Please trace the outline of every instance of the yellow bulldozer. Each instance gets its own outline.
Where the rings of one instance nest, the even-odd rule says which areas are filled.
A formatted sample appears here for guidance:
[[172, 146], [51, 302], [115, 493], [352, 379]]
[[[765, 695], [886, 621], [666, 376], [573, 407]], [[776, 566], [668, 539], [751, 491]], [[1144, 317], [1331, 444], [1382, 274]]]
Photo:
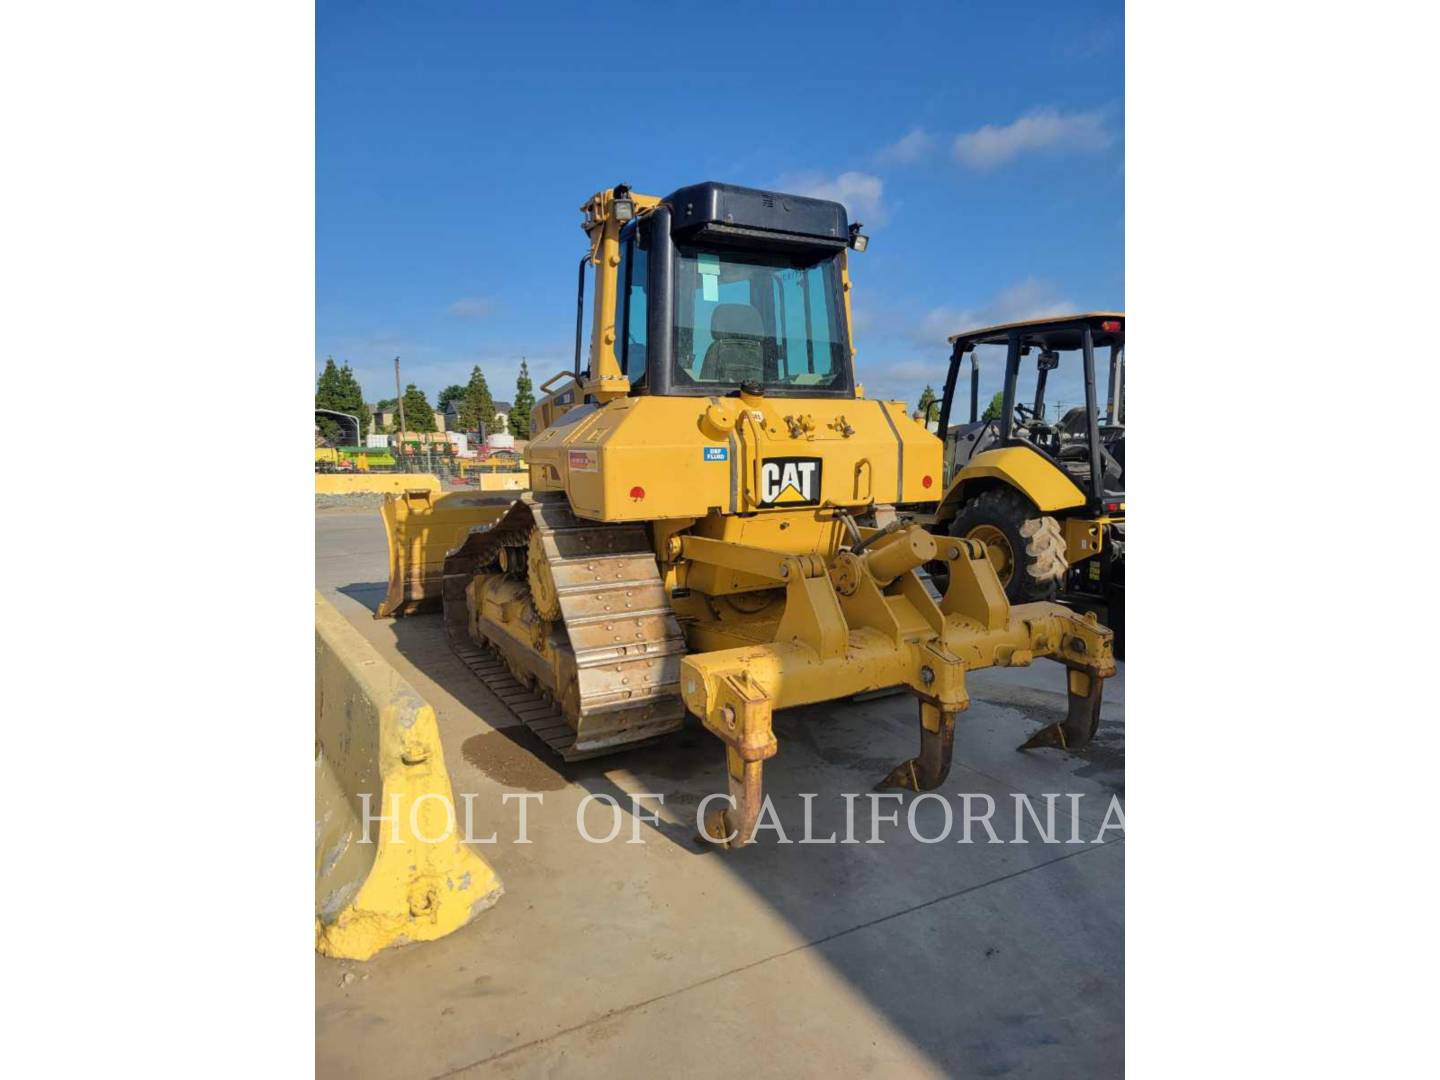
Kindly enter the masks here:
[[[1049, 657], [1066, 667], [1067, 718], [1039, 730], [1024, 746], [1082, 747], [1098, 725], [1103, 680], [1115, 672], [1111, 633], [1094, 619], [1050, 602], [1011, 605], [981, 542], [931, 533], [895, 516], [894, 505], [938, 501], [942, 488], [942, 444], [895, 401], [866, 400], [855, 376], [848, 258], [868, 240], [836, 202], [709, 182], [653, 198], [620, 186], [596, 193], [582, 208], [589, 249], [581, 260], [574, 369], [548, 379], [532, 415], [528, 489], [518, 495], [410, 492], [388, 499], [383, 511], [390, 544], [390, 588], [377, 616], [400, 615], [439, 606], [455, 651], [548, 746], [568, 761], [625, 749], [680, 729], [687, 710], [725, 745], [729, 807], [707, 814], [703, 831], [719, 845], [748, 843], [762, 807], [762, 763], [777, 752], [772, 711], [896, 687], [911, 689], [919, 701], [920, 752], [884, 778], [889, 785], [914, 790], [934, 789], [949, 773], [956, 718], [967, 706], [966, 672]], [[587, 369], [581, 369], [586, 277], [594, 278]], [[949, 570], [943, 595], [932, 590], [916, 570], [939, 561]]]

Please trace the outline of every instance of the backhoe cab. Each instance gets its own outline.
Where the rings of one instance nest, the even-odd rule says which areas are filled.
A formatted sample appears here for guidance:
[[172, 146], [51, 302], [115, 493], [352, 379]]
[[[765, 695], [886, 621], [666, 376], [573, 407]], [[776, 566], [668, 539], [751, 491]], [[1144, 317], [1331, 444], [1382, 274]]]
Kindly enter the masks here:
[[[1056, 597], [1103, 604], [1117, 637], [1116, 653], [1123, 656], [1124, 444], [1124, 313], [1091, 313], [993, 326], [956, 335], [940, 407], [939, 430], [945, 440], [946, 491], [932, 521], [937, 529], [984, 544], [1012, 603]], [[985, 420], [977, 416], [981, 348], [1004, 349], [1002, 404], [999, 417]], [[1063, 363], [1082, 374], [1085, 402], [1053, 421], [1046, 414], [1047, 377]], [[970, 422], [949, 426], [960, 371], [970, 360]], [[1102, 413], [1097, 394], [1096, 367], [1103, 350], [1108, 361], [1107, 393]], [[1033, 401], [1020, 401], [1019, 383], [1023, 370], [1034, 364]]]
[[[888, 784], [920, 790], [937, 786], [948, 773], [956, 716], [967, 707], [966, 671], [1051, 657], [1066, 667], [1070, 707], [1065, 720], [1042, 728], [1026, 745], [1084, 746], [1098, 723], [1102, 681], [1114, 672], [1110, 633], [1092, 618], [1049, 603], [1011, 608], [981, 545], [937, 535], [895, 516], [896, 503], [934, 502], [941, 489], [942, 443], [908, 417], [903, 402], [864, 400], [855, 381], [847, 258], [866, 243], [839, 203], [706, 182], [655, 199], [622, 186], [600, 192], [582, 207], [589, 249], [581, 264], [575, 366], [543, 384], [526, 453], [531, 487], [501, 514], [463, 494], [387, 505], [393, 576], [382, 614], [415, 610], [440, 597], [454, 649], [553, 750], [568, 760], [612, 752], [679, 729], [688, 710], [725, 745], [731, 807], [707, 816], [705, 833], [720, 844], [748, 843], [760, 811], [762, 762], [777, 752], [772, 711], [893, 687], [908, 687], [919, 700], [921, 753], [889, 773]], [[915, 571], [931, 561], [948, 566], [948, 588], [937, 599]], [[586, 270], [594, 280], [587, 366], [582, 367]]]

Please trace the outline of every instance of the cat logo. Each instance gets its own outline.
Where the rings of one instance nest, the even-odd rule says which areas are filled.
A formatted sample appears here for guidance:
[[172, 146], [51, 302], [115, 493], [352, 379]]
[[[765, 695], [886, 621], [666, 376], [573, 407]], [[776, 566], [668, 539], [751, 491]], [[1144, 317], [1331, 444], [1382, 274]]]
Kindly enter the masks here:
[[763, 460], [761, 472], [761, 506], [802, 506], [819, 504], [821, 488], [821, 459], [814, 457], [777, 457]]

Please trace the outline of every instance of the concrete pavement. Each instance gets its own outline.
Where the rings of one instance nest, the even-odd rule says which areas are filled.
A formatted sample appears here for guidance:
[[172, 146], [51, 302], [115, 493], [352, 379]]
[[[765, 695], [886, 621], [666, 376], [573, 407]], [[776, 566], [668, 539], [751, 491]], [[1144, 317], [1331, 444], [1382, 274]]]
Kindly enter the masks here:
[[[435, 615], [376, 622], [369, 615], [385, 589], [386, 545], [377, 512], [317, 511], [316, 562], [318, 587], [436, 708], [456, 798], [473, 797], [476, 836], [498, 835], [480, 850], [505, 880], [506, 895], [496, 907], [445, 940], [391, 951], [364, 965], [317, 958], [317, 1067], [324, 1076], [592, 1075], [623, 1070], [693, 1076], [850, 1074], [1075, 1077], [1119, 1075], [1123, 1069], [1123, 831], [1112, 827], [1095, 844], [1113, 795], [1123, 795], [1123, 672], [1107, 686], [1103, 724], [1094, 744], [1081, 755], [1013, 749], [1035, 728], [1064, 714], [1063, 668], [1050, 663], [971, 676], [972, 706], [957, 726], [955, 766], [944, 788], [953, 825], [946, 841], [921, 844], [904, 827], [912, 796], [881, 805], [901, 822], [878, 826], [883, 843], [870, 844], [869, 792], [888, 769], [913, 754], [919, 742], [913, 699], [899, 696], [798, 709], [776, 715], [780, 752], [766, 766], [765, 783], [790, 840], [802, 836], [808, 792], [813, 837], [845, 836], [852, 793], [858, 843], [781, 844], [773, 833], [737, 853], [717, 853], [694, 840], [696, 807], [705, 795], [725, 790], [721, 746], [695, 723], [660, 745], [566, 767], [549, 754], [449, 652]], [[1028, 794], [1043, 818], [1045, 792], [1081, 797], [1056, 803], [1058, 844], [1042, 844], [1027, 818], [1027, 843], [990, 843], [980, 827], [959, 844], [966, 794], [993, 798], [997, 834], [1012, 840], [1015, 793]], [[622, 813], [620, 839], [587, 844], [575, 816], [586, 795], [607, 794], [627, 805], [632, 793], [664, 794], [660, 824], [638, 823]], [[948, 807], [931, 798], [915, 807], [920, 836], [940, 835]], [[528, 844], [515, 844], [520, 806], [506, 795], [541, 795], [527, 805]], [[591, 805], [585, 821], [597, 835], [612, 824], [606, 807]]]

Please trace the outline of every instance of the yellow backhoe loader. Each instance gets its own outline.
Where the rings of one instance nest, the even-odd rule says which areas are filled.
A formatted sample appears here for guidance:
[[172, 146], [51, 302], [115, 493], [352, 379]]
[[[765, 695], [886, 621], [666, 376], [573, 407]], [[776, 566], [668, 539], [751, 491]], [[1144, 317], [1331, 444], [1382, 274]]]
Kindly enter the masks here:
[[[1125, 492], [1124, 487], [1124, 313], [1094, 312], [1020, 321], [968, 331], [951, 337], [952, 353], [940, 405], [939, 432], [946, 445], [945, 493], [934, 513], [913, 516], [926, 527], [983, 544], [1011, 603], [1057, 598], [1079, 608], [1104, 607], [1106, 624], [1115, 632], [1114, 655], [1123, 658]], [[979, 349], [1006, 350], [999, 417], [978, 419]], [[1085, 403], [1052, 420], [1046, 416], [1046, 380], [1064, 361], [1081, 374]], [[950, 427], [959, 369], [970, 358], [970, 423]], [[1020, 401], [1019, 378], [1027, 357], [1033, 357], [1035, 377], [1032, 405]], [[1097, 394], [1097, 361], [1102, 349], [1109, 350], [1108, 386], [1103, 412]], [[944, 567], [931, 567], [943, 583]]]
[[[762, 805], [762, 763], [777, 752], [772, 711], [888, 688], [909, 687], [919, 700], [920, 753], [885, 777], [890, 785], [922, 791], [939, 786], [949, 771], [956, 716], [967, 707], [966, 671], [1050, 657], [1067, 668], [1068, 714], [1024, 744], [1077, 748], [1090, 741], [1098, 722], [1103, 680], [1114, 673], [1111, 633], [1094, 619], [1050, 602], [1011, 606], [982, 545], [897, 520], [894, 504], [938, 501], [942, 484], [942, 442], [908, 417], [904, 403], [865, 399], [855, 379], [848, 258], [868, 241], [837, 202], [704, 182], [657, 199], [620, 186], [597, 193], [582, 208], [589, 248], [580, 265], [575, 368], [547, 381], [532, 416], [529, 489], [505, 506], [493, 495], [400, 495], [386, 503], [392, 584], [379, 615], [401, 614], [439, 604], [454, 649], [553, 750], [568, 760], [619, 750], [679, 729], [688, 709], [725, 745], [730, 807], [707, 815], [704, 832], [718, 844], [748, 843]], [[594, 279], [588, 370], [580, 370], [586, 274]], [[933, 594], [915, 570], [937, 560], [950, 570], [944, 595]]]

